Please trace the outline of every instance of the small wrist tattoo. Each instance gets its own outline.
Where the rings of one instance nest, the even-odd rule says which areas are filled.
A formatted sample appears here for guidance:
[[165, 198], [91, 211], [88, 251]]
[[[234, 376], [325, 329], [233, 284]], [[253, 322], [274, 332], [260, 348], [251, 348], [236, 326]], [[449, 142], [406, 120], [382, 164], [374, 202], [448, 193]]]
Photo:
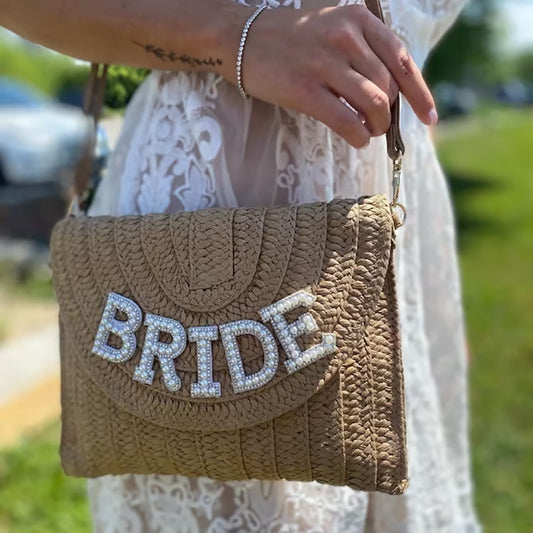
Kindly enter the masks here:
[[143, 48], [145, 52], [154, 56], [163, 61], [169, 61], [174, 63], [179, 62], [194, 67], [198, 67], [207, 65], [212, 66], [219, 66], [223, 64], [221, 58], [214, 58], [210, 56], [209, 58], [201, 58], [195, 57], [185, 54], [181, 54], [179, 55], [172, 51], [168, 51], [160, 47], [158, 47], [152, 44], [144, 44], [133, 40], [132, 43]]

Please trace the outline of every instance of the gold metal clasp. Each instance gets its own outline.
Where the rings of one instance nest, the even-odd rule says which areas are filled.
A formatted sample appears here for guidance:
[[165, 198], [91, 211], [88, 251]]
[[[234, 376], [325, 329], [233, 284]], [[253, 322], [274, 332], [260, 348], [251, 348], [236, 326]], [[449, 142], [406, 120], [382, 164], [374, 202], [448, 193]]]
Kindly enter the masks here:
[[393, 160], [392, 181], [392, 200], [391, 205], [396, 206], [399, 195], [400, 185], [401, 180], [402, 160], [401, 156]]
[[390, 204], [391, 213], [393, 214], [395, 221], [396, 228], [401, 227], [405, 222], [407, 213], [405, 208], [398, 200], [400, 188], [402, 167], [402, 156], [400, 155], [393, 160], [392, 181], [392, 200]]

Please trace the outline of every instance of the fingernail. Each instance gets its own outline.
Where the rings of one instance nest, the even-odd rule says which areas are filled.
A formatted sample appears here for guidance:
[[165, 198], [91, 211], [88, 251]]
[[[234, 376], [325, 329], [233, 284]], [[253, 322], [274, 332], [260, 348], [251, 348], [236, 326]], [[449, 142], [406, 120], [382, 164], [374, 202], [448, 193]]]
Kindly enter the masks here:
[[438, 121], [438, 116], [437, 112], [435, 108], [432, 108], [428, 114], [428, 120], [430, 125], [436, 125]]

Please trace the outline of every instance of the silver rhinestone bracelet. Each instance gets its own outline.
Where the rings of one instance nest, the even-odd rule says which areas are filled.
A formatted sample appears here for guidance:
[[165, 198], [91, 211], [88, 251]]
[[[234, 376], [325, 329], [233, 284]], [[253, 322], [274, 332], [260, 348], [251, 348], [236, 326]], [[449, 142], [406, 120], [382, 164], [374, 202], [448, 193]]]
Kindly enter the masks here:
[[248, 19], [245, 24], [241, 35], [236, 62], [236, 73], [239, 91], [244, 98], [249, 98], [249, 94], [247, 94], [243, 86], [242, 79], [242, 65], [244, 49], [246, 42], [249, 30], [254, 20], [258, 17], [260, 13], [269, 8], [268, 4], [258, 7], [254, 12]]

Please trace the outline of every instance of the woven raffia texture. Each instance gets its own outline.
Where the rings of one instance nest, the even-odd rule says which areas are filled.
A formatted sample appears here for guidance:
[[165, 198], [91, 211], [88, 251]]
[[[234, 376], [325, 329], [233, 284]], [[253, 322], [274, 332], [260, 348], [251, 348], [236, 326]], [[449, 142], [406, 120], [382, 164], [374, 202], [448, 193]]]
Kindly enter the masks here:
[[[364, 490], [400, 493], [406, 488], [406, 471], [403, 384], [392, 255], [395, 229], [385, 196], [284, 207], [224, 209], [140, 216], [68, 218], [58, 223], [52, 235], [52, 264], [54, 285], [60, 308], [62, 433], [60, 451], [63, 469], [70, 475], [90, 477], [127, 473], [152, 473], [203, 476], [221, 480], [260, 479], [312, 480]], [[176, 393], [166, 389], [156, 359], [153, 385], [147, 385], [131, 379], [143, 345], [145, 325], [137, 331], [137, 352], [125, 363], [113, 363], [90, 353], [108, 294], [113, 291], [134, 300], [144, 311], [179, 320], [185, 327], [221, 324], [240, 319], [260, 320], [258, 310], [301, 289], [318, 297], [310, 310], [319, 327], [319, 332], [298, 338], [302, 350], [321, 341], [320, 332], [336, 334], [337, 351], [290, 375], [286, 372], [282, 347], [277, 372], [269, 383], [254, 391], [234, 393], [221, 341], [213, 341], [213, 378], [221, 383], [221, 398], [191, 398], [189, 386], [197, 380], [196, 344], [191, 342], [174, 363], [183, 385]], [[264, 364], [261, 346], [253, 336], [239, 336], [239, 345], [246, 373], [256, 372]]]

